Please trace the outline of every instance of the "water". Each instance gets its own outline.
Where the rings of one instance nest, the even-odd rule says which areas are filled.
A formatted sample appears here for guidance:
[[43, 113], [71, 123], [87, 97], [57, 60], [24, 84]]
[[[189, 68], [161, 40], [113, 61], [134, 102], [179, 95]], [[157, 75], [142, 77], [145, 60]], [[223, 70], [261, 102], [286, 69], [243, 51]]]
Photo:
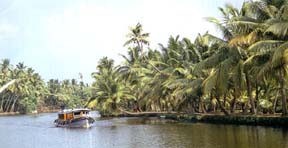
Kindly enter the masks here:
[[0, 148], [15, 148], [19, 147], [24, 148], [99, 148], [111, 147], [136, 148], [159, 147], [180, 147], [203, 148], [246, 148], [250, 147], [257, 148], [288, 148], [288, 129], [267, 127], [251, 126], [220, 125], [197, 123], [180, 123], [157, 119], [125, 118], [114, 118], [96, 121], [92, 128], [88, 129], [74, 129], [58, 128], [54, 127], [53, 122], [56, 116], [55, 112], [46, 114], [13, 116], [6, 116], [0, 117]]

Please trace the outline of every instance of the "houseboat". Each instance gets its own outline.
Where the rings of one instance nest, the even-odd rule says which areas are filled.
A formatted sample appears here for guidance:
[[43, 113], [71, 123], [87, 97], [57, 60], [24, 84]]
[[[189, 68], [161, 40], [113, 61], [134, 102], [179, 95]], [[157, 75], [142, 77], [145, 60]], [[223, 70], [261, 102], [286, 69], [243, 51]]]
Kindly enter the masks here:
[[80, 127], [89, 128], [93, 124], [95, 120], [91, 117], [89, 115], [90, 110], [88, 109], [64, 109], [58, 112], [58, 120], [57, 118], [54, 122], [57, 127]]

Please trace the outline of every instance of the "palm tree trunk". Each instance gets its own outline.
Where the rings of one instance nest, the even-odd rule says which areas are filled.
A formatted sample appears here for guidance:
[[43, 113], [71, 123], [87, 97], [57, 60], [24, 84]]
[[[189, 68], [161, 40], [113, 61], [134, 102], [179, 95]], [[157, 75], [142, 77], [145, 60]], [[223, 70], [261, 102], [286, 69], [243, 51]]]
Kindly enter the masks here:
[[255, 97], [256, 105], [255, 103], [256, 112], [258, 110], [259, 106], [259, 94], [260, 90], [258, 88], [258, 82], [256, 79], [256, 93]]
[[111, 104], [111, 107], [112, 111], [116, 111], [117, 107], [116, 102], [114, 99]]
[[231, 113], [234, 113], [236, 108], [236, 97], [237, 99], [236, 95], [237, 97], [236, 92], [234, 88], [233, 98], [232, 102], [231, 105], [232, 103], [230, 110], [231, 108]]
[[222, 112], [224, 112], [225, 115], [229, 115], [229, 113], [225, 108], [221, 102], [218, 96], [215, 97], [217, 101]]
[[216, 104], [213, 103], [213, 95], [211, 91], [210, 96], [210, 103], [209, 110], [210, 112], [214, 112], [215, 114], [216, 110]]
[[143, 55], [143, 49], [139, 41], [138, 40], [136, 41], [137, 45], [139, 51], [140, 49], [141, 55], [142, 57]]
[[227, 98], [226, 92], [224, 95], [223, 101], [224, 100], [223, 104], [225, 108], [226, 104]]
[[199, 112], [203, 113], [207, 113], [206, 112], [202, 99], [202, 97], [199, 97]]
[[4, 98], [6, 97], [2, 96], [1, 101], [0, 108], [0, 112], [3, 112], [4, 110], [3, 106], [4, 104]]
[[16, 96], [14, 99], [13, 103], [10, 109], [10, 112], [14, 112], [14, 109], [16, 102], [17, 101], [19, 97]]
[[247, 90], [249, 101], [251, 105], [252, 109], [252, 113], [255, 114], [257, 113], [255, 106], [255, 103], [253, 98], [252, 95], [251, 81], [250, 80], [249, 75], [246, 71], [245, 75], [247, 87]]
[[12, 108], [10, 107], [12, 100], [13, 102], [13, 99], [15, 95], [11, 95], [5, 104], [5, 112], [9, 112], [9, 108]]
[[1, 93], [7, 88], [14, 83], [15, 83], [16, 79], [14, 79], [10, 81], [0, 88], [0, 93]]
[[285, 81], [284, 74], [283, 70], [280, 70], [279, 74], [279, 78], [280, 88], [282, 90], [280, 90], [282, 98], [282, 116], [287, 116], [287, 103], [286, 96], [285, 85]]
[[241, 105], [242, 113], [246, 114], [248, 112], [247, 107], [248, 109], [248, 105], [247, 104], [249, 103], [243, 102], [245, 103], [241, 103]]
[[272, 113], [274, 114], [276, 112], [276, 108], [278, 100], [279, 91], [277, 91], [277, 93], [275, 97], [275, 99], [273, 105]]
[[163, 111], [162, 108], [160, 97], [157, 99], [158, 103], [157, 101], [160, 111]]

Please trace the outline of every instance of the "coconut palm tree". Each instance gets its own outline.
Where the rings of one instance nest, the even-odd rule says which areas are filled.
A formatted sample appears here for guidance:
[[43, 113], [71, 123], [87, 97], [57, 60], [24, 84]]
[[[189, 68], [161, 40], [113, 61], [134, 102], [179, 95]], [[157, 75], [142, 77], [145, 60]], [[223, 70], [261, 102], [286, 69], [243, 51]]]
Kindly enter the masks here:
[[149, 45], [149, 41], [146, 39], [149, 37], [149, 33], [145, 33], [141, 32], [143, 31], [142, 25], [139, 23], [137, 23], [135, 27], [130, 27], [130, 30], [131, 32], [127, 34], [127, 37], [130, 39], [124, 43], [124, 46], [129, 46], [127, 45], [133, 44], [134, 46], [135, 47], [140, 51], [142, 56], [144, 55], [144, 45]]
[[98, 65], [97, 68], [97, 72], [92, 73], [92, 77], [96, 80], [96, 82], [92, 84], [92, 88], [94, 97], [93, 97], [89, 100], [88, 105], [90, 107], [94, 107], [98, 105], [97, 107], [102, 111], [112, 112], [117, 111], [123, 101], [127, 101], [131, 99], [135, 99], [135, 98], [132, 94], [130, 88], [125, 86], [125, 83], [122, 83], [121, 79], [118, 78], [119, 74], [117, 70], [114, 66], [114, 61], [105, 57], [100, 60]]

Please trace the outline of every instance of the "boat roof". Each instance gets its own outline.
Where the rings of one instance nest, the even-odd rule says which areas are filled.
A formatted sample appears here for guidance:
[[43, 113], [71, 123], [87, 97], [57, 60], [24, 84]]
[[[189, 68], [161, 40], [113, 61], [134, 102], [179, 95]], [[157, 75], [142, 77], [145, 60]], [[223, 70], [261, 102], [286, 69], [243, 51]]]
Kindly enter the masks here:
[[77, 112], [84, 111], [89, 112], [90, 110], [91, 109], [83, 108], [78, 108], [76, 109], [65, 109], [58, 112], [58, 113], [62, 114], [60, 113], [68, 113]]

